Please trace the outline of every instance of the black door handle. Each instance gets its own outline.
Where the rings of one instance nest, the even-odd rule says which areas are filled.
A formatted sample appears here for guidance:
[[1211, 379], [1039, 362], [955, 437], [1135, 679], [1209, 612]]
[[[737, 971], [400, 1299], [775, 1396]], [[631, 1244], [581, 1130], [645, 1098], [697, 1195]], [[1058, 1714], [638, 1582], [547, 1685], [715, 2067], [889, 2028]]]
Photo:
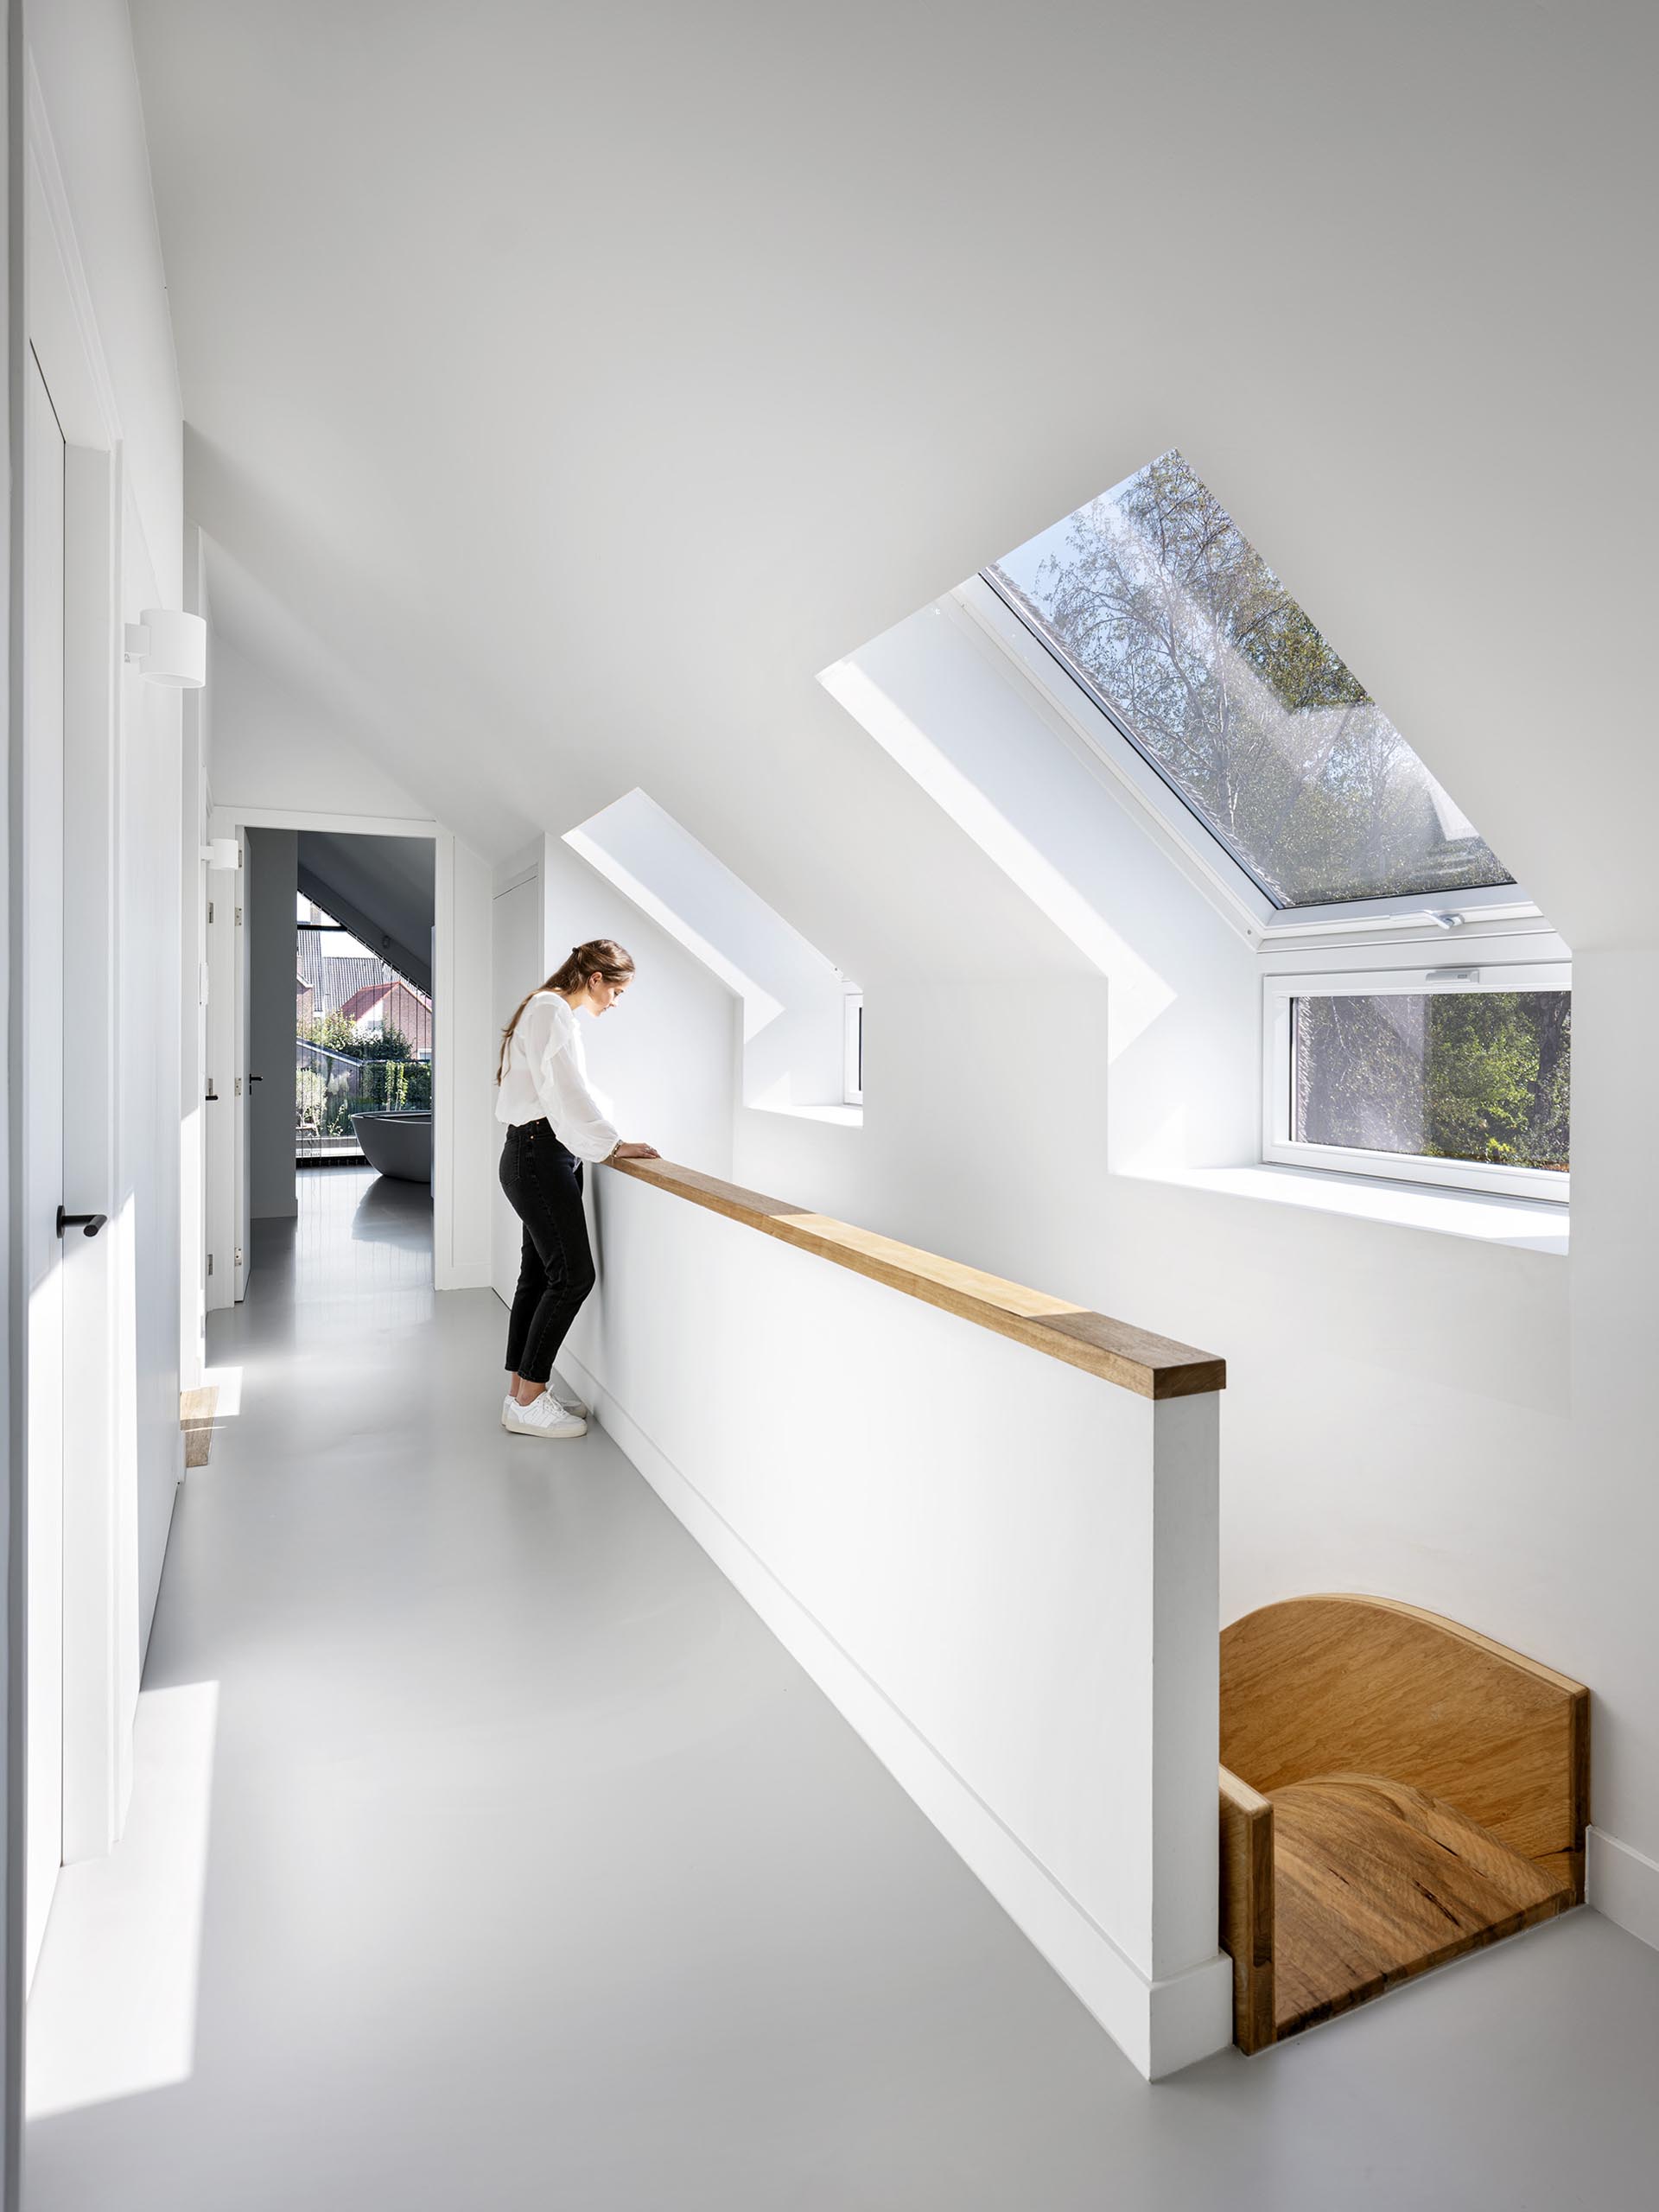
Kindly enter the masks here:
[[102, 1213], [70, 1214], [60, 1204], [57, 1211], [56, 1228], [59, 1237], [62, 1238], [70, 1227], [80, 1227], [86, 1237], [94, 1237], [107, 1223], [107, 1216]]

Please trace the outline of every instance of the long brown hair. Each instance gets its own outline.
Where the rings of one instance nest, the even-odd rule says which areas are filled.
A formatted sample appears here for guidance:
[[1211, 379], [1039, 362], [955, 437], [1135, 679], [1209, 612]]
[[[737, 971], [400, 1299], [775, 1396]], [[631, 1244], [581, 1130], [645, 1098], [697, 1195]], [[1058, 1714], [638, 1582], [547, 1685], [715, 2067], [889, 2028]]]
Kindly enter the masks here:
[[630, 954], [616, 942], [607, 939], [594, 939], [576, 946], [556, 970], [522, 1000], [503, 1031], [496, 1080], [499, 1085], [505, 1071], [511, 1040], [518, 1022], [531, 999], [543, 993], [581, 990], [595, 976], [612, 985], [625, 983], [633, 976], [635, 964]]

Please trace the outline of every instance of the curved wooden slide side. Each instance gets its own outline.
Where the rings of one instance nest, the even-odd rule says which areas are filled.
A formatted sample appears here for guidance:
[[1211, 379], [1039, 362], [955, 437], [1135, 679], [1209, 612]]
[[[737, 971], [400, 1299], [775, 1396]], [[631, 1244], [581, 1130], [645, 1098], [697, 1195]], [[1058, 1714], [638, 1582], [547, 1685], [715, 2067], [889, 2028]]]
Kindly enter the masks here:
[[[1453, 1807], [1528, 1858], [1583, 1851], [1589, 1791], [1589, 1694], [1584, 1686], [1450, 1620], [1397, 1601], [1366, 1596], [1323, 1595], [1294, 1599], [1261, 1609], [1225, 1628], [1221, 1636], [1221, 1763], [1263, 1793], [1315, 1775], [1360, 1771], [1408, 1783]], [[1574, 1880], [1581, 1895], [1581, 1856]]]
[[1235, 1959], [1235, 2042], [1253, 2052], [1448, 1960], [1564, 1910], [1582, 1898], [1583, 1833], [1588, 1813], [1588, 1694], [1583, 1686], [1466, 1628], [1395, 1600], [1320, 1595], [1271, 1605], [1235, 1624], [1222, 1634], [1221, 1910], [1223, 1943]]

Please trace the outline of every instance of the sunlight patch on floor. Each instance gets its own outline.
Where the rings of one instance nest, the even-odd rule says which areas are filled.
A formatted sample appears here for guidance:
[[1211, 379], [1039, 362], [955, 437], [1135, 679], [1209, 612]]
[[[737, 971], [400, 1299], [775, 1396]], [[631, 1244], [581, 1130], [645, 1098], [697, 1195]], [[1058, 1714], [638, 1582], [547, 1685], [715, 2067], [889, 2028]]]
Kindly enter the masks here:
[[213, 1389], [216, 1393], [215, 1419], [234, 1418], [241, 1412], [243, 1374], [241, 1365], [226, 1365], [205, 1367], [202, 1378], [203, 1389]]
[[205, 1681], [141, 1693], [134, 1728], [135, 1788], [125, 1833], [110, 1857], [62, 1868], [28, 2009], [26, 2113], [33, 2120], [178, 2083], [192, 2073], [219, 1685]]

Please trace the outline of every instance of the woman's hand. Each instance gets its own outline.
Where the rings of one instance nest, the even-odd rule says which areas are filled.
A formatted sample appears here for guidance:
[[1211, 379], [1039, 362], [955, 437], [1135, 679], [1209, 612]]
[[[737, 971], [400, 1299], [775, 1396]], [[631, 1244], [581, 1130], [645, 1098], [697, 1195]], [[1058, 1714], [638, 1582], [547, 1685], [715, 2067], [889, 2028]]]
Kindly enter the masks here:
[[661, 1155], [653, 1146], [643, 1142], [619, 1141], [610, 1158], [616, 1160], [631, 1160], [659, 1159]]

